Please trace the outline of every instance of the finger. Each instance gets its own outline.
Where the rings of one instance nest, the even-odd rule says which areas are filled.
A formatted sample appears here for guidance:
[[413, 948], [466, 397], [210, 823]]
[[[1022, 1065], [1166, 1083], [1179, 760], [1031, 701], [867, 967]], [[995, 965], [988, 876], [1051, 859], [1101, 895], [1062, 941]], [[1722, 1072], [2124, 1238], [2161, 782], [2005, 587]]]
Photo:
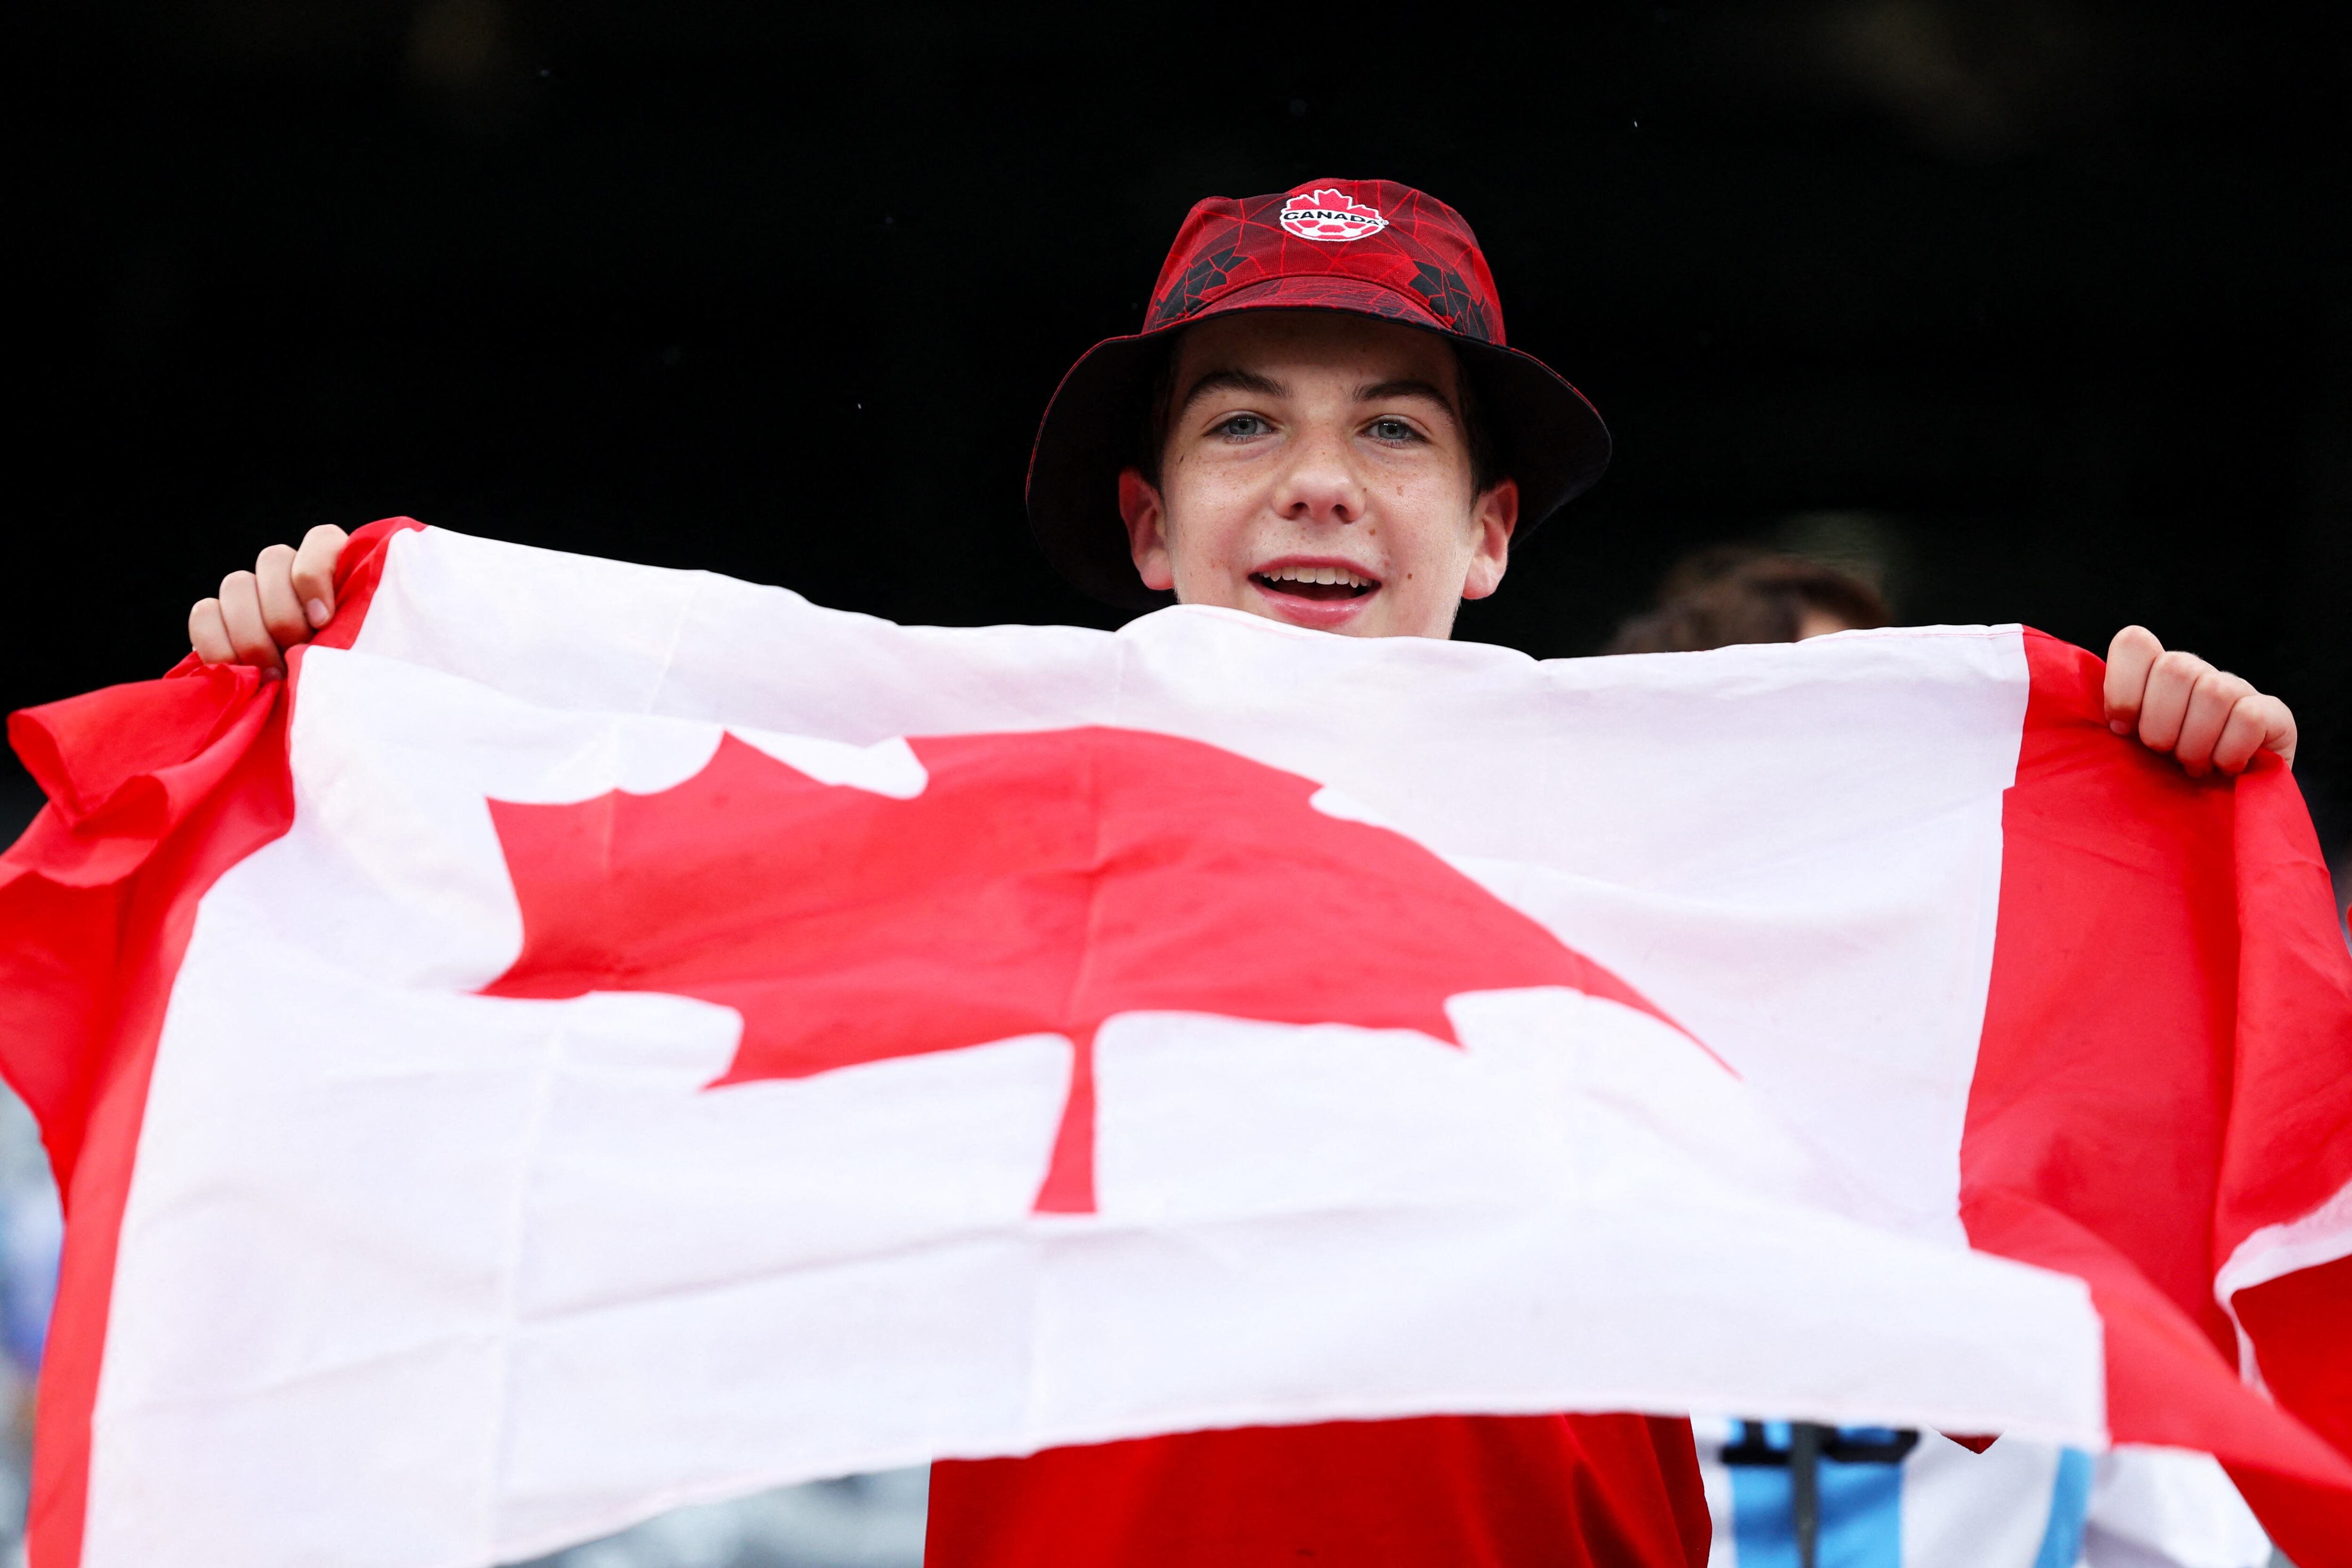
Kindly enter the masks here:
[[281, 669], [278, 648], [267, 631], [254, 574], [240, 571], [224, 578], [219, 595], [221, 613], [235, 660], [266, 669]]
[[277, 647], [282, 649], [308, 639], [311, 630], [292, 580], [292, 569], [297, 554], [292, 547], [278, 543], [260, 552], [254, 573], [263, 623]]
[[233, 662], [236, 656], [222, 615], [220, 601], [216, 598], [206, 598], [196, 603], [190, 612], [189, 629], [191, 647], [204, 665], [214, 665]]
[[2142, 742], [2155, 750], [2170, 752], [2178, 742], [2196, 681], [2213, 668], [2203, 659], [2174, 649], [2159, 655], [2149, 668], [2140, 701], [2137, 731]]
[[2213, 762], [2217, 744], [2221, 738], [2235, 709], [2244, 700], [2259, 695], [2250, 682], [2235, 675], [2210, 668], [2198, 678], [2191, 689], [2173, 751], [2174, 757], [2193, 775], [2202, 775]]
[[2231, 773], [2242, 772], [2260, 751], [2268, 750], [2276, 752], [2291, 767], [2297, 741], [2295, 722], [2286, 704], [2278, 699], [2252, 691], [2234, 705], [2212, 752], [2213, 766]]
[[2151, 668], [2165, 651], [2159, 640], [2146, 628], [2134, 625], [2121, 629], [2110, 643], [2104, 685], [2105, 711], [2111, 729], [2117, 734], [2129, 734], [2138, 721], [2145, 689]]
[[2233, 706], [2213, 748], [2211, 763], [2218, 770], [2232, 774], [2242, 772], [2265, 742], [2268, 726], [2263, 706], [2265, 700], [2257, 694], [2241, 700]]
[[2254, 700], [2264, 711], [2264, 738], [2262, 748], [2278, 754], [2286, 765], [2292, 769], [2299, 742], [2298, 731], [2292, 710], [2284, 701], [2275, 697], [2261, 696]]
[[343, 529], [331, 524], [320, 524], [308, 531], [296, 555], [292, 572], [292, 584], [311, 630], [323, 628], [335, 611], [334, 574], [341, 554], [349, 536]]

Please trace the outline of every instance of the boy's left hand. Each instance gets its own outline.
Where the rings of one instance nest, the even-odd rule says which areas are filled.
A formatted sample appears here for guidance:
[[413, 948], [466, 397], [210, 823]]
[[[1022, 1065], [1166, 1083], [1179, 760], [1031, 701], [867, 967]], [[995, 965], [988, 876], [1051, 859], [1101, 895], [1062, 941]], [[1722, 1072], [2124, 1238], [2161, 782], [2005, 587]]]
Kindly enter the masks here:
[[2291, 766], [2298, 737], [2292, 711], [2279, 699], [2260, 693], [2249, 682], [2187, 652], [2168, 650], [2147, 629], [2131, 625], [2116, 635], [2109, 650], [2103, 692], [2109, 726], [2118, 734], [2136, 733], [2151, 749], [2170, 752], [2191, 776], [2201, 776], [2215, 768], [2232, 774], [2242, 772], [2261, 750], [2273, 751]]

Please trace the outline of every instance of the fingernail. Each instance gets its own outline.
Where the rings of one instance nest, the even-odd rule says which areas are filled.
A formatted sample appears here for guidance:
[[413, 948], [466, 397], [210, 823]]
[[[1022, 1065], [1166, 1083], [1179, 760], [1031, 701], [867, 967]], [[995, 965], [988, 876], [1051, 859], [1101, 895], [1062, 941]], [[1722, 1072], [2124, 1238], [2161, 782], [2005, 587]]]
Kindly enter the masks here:
[[321, 599], [314, 597], [306, 602], [305, 613], [310, 626], [315, 629], [324, 627], [331, 617], [331, 613], [326, 603]]
[[2126, 735], [2131, 732], [2132, 725], [2126, 721], [2118, 719], [2110, 721], [2109, 727], [2112, 731], [2118, 735]]

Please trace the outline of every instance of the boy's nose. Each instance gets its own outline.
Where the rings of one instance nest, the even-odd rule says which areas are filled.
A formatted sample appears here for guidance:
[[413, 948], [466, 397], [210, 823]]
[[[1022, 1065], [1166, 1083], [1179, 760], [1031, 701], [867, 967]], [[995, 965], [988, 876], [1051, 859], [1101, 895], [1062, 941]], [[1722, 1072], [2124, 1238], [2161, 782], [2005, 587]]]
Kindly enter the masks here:
[[1346, 525], [1361, 520], [1365, 508], [1365, 493], [1349, 460], [1345, 439], [1321, 436], [1303, 440], [1296, 450], [1296, 458], [1284, 475], [1274, 500], [1276, 512], [1286, 519]]

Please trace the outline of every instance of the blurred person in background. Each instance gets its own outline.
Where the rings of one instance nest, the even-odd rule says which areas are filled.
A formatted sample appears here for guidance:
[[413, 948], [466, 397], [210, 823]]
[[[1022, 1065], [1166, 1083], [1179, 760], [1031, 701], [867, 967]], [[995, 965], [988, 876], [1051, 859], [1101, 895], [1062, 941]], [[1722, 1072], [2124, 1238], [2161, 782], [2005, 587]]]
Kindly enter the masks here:
[[63, 1236], [62, 1215], [47, 1154], [32, 1115], [11, 1091], [0, 1087], [0, 1561], [12, 1564], [22, 1562], [22, 1525], [29, 1489], [34, 1394], [56, 1290]]
[[739, 1499], [677, 1509], [604, 1540], [574, 1547], [520, 1568], [921, 1568], [929, 1485], [927, 1467], [915, 1468], [778, 1488]]
[[1751, 546], [1713, 546], [1686, 555], [1670, 570], [1661, 586], [1654, 609], [1625, 621], [1604, 651], [1610, 654], [1698, 651], [1738, 644], [1791, 642], [1844, 630], [1879, 627], [1889, 624], [1888, 608], [1879, 591], [1860, 575], [1823, 562]]
[[[1697, 1416], [1693, 1422], [1714, 1528], [1710, 1568], [2260, 1568], [2273, 1560], [2267, 1539], [2220, 1466], [2205, 1455], [2137, 1449], [2099, 1456], [2005, 1437], [1979, 1455], [1936, 1432]], [[1788, 642], [1890, 624], [1886, 596], [1859, 572], [1803, 555], [1742, 545], [1716, 545], [1687, 554], [1666, 574], [1653, 608], [1626, 620], [1603, 651], [1612, 654], [1701, 651], [1738, 644]]]

